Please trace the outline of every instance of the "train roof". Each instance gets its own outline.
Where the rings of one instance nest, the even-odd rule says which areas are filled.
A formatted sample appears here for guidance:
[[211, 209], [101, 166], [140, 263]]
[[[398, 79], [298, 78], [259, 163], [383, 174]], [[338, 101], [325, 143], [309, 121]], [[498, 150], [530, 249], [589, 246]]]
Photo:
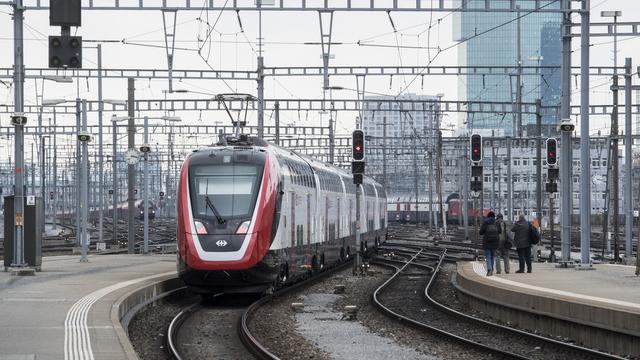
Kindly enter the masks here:
[[[276, 155], [286, 157], [295, 160], [301, 159], [315, 169], [320, 169], [333, 172], [342, 177], [352, 179], [352, 174], [344, 169], [329, 163], [323, 162], [306, 155], [297, 152], [280, 146], [257, 137], [242, 134], [238, 136], [221, 136], [218, 142], [210, 146], [204, 147], [194, 150], [191, 155], [208, 150], [219, 149], [252, 149], [266, 151], [273, 151]], [[370, 184], [382, 190], [382, 185], [377, 182], [370, 177], [364, 176], [364, 184]]]

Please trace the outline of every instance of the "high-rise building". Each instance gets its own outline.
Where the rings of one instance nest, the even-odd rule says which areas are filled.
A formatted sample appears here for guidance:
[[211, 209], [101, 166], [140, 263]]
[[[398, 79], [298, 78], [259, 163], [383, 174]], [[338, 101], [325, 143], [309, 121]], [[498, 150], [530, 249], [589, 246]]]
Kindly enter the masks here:
[[[519, 35], [521, 66], [560, 66], [562, 55], [560, 31], [561, 27], [561, 15], [554, 13], [538, 13], [523, 9], [521, 12], [457, 12], [454, 24], [454, 37], [459, 41], [464, 41], [459, 47], [459, 63], [463, 66], [518, 66], [518, 32]], [[509, 75], [470, 75], [459, 78], [459, 98], [471, 101], [517, 102], [517, 71], [515, 68]], [[522, 101], [526, 103], [534, 103], [539, 97], [545, 106], [559, 105], [560, 95], [560, 68], [543, 71], [538, 74], [522, 75]], [[515, 121], [515, 114], [479, 114], [469, 113], [460, 119], [461, 125], [475, 131], [503, 129], [506, 134], [512, 134]], [[535, 116], [531, 114], [524, 114], [521, 124], [526, 128], [535, 123]], [[485, 0], [467, 0], [468, 8], [484, 8]], [[549, 8], [559, 8], [560, 2], [542, 0], [539, 6]], [[544, 116], [542, 124], [555, 125], [557, 121], [557, 116]], [[502, 6], [508, 7], [510, 2], [505, 2]], [[495, 6], [501, 6], [496, 1]]]

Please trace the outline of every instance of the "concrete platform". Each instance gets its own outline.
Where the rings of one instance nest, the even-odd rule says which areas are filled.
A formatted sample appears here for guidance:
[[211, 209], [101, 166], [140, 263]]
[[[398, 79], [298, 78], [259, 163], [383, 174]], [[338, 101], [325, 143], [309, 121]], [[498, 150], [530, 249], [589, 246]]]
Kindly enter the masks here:
[[635, 276], [635, 267], [616, 265], [594, 265], [595, 271], [580, 271], [573, 269], [556, 268], [554, 264], [534, 263], [532, 273], [516, 274], [517, 263], [511, 263], [512, 273], [487, 277], [484, 262], [466, 262], [458, 264], [455, 282], [460, 296], [472, 307], [504, 322], [508, 322], [530, 330], [553, 336], [572, 339], [587, 346], [620, 355], [640, 356], [640, 278]]
[[123, 341], [123, 331], [118, 318], [114, 319], [115, 302], [119, 304], [134, 290], [159, 281], [175, 277], [175, 255], [119, 255], [99, 256], [89, 256], [89, 263], [79, 263], [79, 256], [66, 256], [44, 257], [41, 272], [29, 277], [13, 276], [6, 272], [0, 272], [0, 359], [123, 359], [135, 357], [128, 341]]

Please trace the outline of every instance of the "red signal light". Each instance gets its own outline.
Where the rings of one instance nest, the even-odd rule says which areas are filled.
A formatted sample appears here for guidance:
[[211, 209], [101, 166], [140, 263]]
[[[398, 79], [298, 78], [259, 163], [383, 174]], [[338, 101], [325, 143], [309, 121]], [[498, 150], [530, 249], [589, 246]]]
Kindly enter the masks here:
[[482, 161], [482, 136], [478, 134], [474, 134], [472, 135], [471, 136], [471, 161], [476, 163]]

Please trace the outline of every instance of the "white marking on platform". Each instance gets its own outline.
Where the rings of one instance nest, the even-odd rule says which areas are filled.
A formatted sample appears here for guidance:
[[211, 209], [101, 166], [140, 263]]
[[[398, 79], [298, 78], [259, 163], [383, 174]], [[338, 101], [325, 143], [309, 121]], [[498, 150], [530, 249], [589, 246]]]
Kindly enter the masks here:
[[65, 360], [83, 360], [88, 359], [93, 360], [94, 358], [89, 332], [89, 328], [87, 325], [87, 316], [90, 309], [94, 303], [106, 295], [112, 292], [137, 283], [159, 277], [175, 274], [175, 271], [143, 277], [122, 282], [97, 290], [84, 297], [79, 300], [71, 307], [66, 316], [65, 323], [64, 350], [64, 356]]
[[565, 291], [541, 287], [501, 278], [496, 276], [486, 276], [486, 272], [484, 264], [476, 261], [473, 265], [474, 272], [480, 276], [488, 280], [522, 288], [558, 295], [577, 298], [592, 301], [604, 302], [605, 303], [640, 309], [640, 304], [617, 300], [598, 297]]

